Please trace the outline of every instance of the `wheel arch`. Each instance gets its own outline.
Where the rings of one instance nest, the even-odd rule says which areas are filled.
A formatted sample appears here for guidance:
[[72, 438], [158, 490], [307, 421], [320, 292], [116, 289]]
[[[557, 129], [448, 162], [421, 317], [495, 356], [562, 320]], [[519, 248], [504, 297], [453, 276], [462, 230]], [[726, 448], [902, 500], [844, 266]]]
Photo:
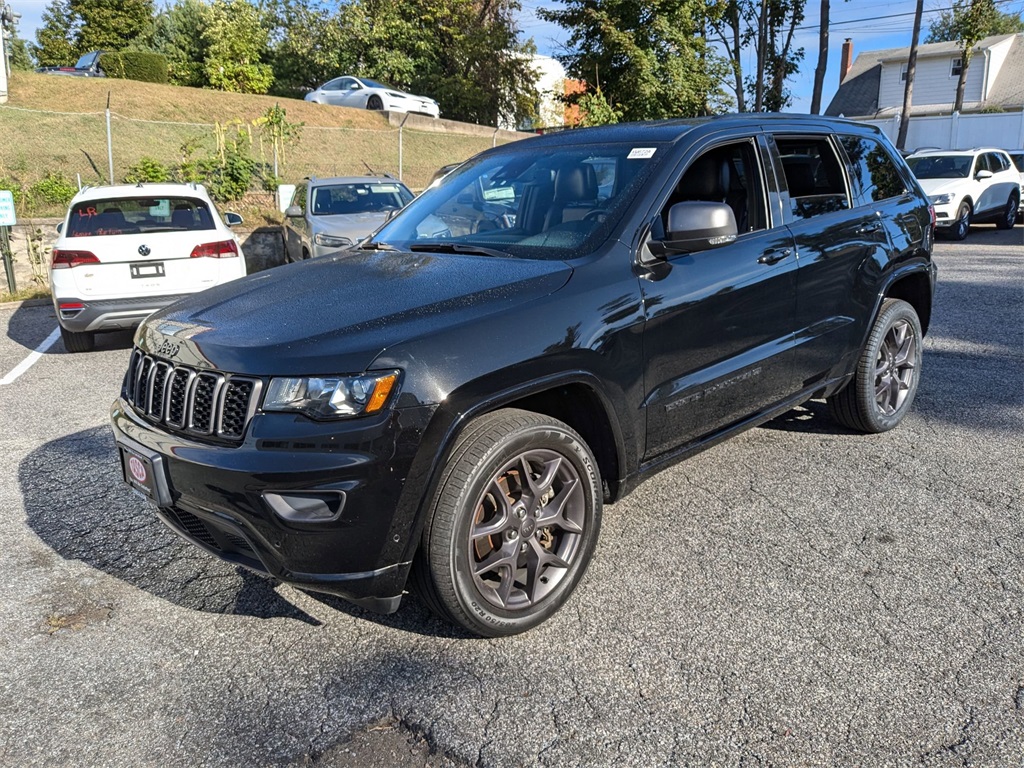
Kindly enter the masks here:
[[[932, 309], [933, 295], [931, 276], [926, 272], [918, 270], [897, 276], [887, 287], [883, 293], [880, 299], [890, 298], [903, 300], [912, 306], [917, 314], [921, 324], [922, 333], [927, 334]], [[879, 310], [882, 305], [879, 301]]]

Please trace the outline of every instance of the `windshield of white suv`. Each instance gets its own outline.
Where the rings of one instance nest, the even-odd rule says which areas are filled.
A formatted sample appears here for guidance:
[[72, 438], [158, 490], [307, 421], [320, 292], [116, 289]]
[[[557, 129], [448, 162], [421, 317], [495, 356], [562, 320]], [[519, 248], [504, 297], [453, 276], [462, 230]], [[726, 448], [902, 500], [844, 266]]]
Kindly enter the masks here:
[[622, 216], [666, 149], [661, 145], [615, 144], [532, 148], [529, 140], [462, 165], [435, 187], [428, 189], [362, 247], [422, 251], [470, 253], [546, 259], [571, 258], [593, 248]]
[[203, 200], [174, 197], [144, 198], [113, 198], [83, 201], [73, 205], [68, 220], [67, 237], [102, 236], [156, 232], [210, 230], [216, 228], [208, 206]]
[[401, 208], [412, 199], [413, 195], [402, 185], [395, 183], [350, 183], [344, 184], [318, 186], [313, 188], [311, 211], [313, 215], [325, 215], [354, 214], [372, 212], [385, 212]]
[[924, 156], [907, 158], [907, 162], [917, 179], [965, 178], [969, 176], [974, 156], [966, 155], [928, 155]]

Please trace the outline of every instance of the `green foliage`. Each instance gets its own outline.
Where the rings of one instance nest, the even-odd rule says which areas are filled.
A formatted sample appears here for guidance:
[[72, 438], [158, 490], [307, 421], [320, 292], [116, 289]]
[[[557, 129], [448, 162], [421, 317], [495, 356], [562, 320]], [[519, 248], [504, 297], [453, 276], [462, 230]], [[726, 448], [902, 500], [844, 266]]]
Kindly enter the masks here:
[[152, 158], [143, 156], [137, 163], [130, 166], [124, 178], [124, 183], [159, 183], [171, 181], [171, 173], [167, 166]]
[[100, 66], [108, 77], [155, 83], [168, 83], [168, 61], [162, 54], [146, 51], [126, 50], [118, 52], [104, 53], [100, 55]]
[[33, 47], [33, 53], [39, 66], [70, 66], [76, 61], [79, 55], [73, 27], [75, 20], [72, 15], [70, 0], [53, 0], [42, 13], [42, 24], [35, 32], [36, 43]]
[[[273, 155], [272, 175], [276, 178], [280, 169], [285, 163], [285, 148], [298, 140], [303, 123], [290, 123], [286, 118], [286, 110], [276, 103], [260, 117], [254, 120], [253, 124], [259, 131], [259, 140], [261, 157], [265, 160], [264, 141], [269, 141]], [[277, 180], [269, 191], [275, 191], [281, 180]]]
[[[990, 13], [986, 13], [982, 21], [981, 39], [989, 36], [1024, 32], [1024, 18], [1018, 13], [1000, 11], [993, 6]], [[956, 6], [954, 9], [940, 12], [939, 17], [929, 26], [929, 33], [925, 43], [950, 42], [959, 40], [956, 13]]]
[[275, 80], [271, 92], [277, 95], [301, 98], [303, 94], [345, 71], [352, 62], [346, 51], [350, 35], [343, 25], [339, 13], [330, 11], [311, 0], [275, 0], [271, 17], [276, 41], [272, 49], [271, 59]]
[[153, 0], [69, 0], [71, 14], [78, 22], [76, 41], [78, 50], [82, 53], [93, 50], [120, 50], [132, 44], [145, 46], [152, 42], [154, 7]]
[[40, 201], [52, 205], [66, 206], [77, 191], [76, 185], [61, 173], [50, 171], [42, 179], [31, 186], [28, 191], [28, 195], [32, 202]]
[[592, 92], [587, 92], [581, 95], [577, 102], [581, 113], [580, 126], [597, 126], [618, 123], [622, 116], [622, 111], [610, 105], [599, 88]]
[[6, 190], [12, 193], [13, 198], [16, 209], [20, 209], [25, 199], [25, 193], [20, 182], [13, 178], [6, 176], [0, 176], [0, 190]]
[[557, 57], [565, 64], [570, 77], [586, 82], [586, 93], [595, 94], [600, 88], [609, 103], [621, 108], [623, 119], [632, 121], [704, 114], [709, 97], [719, 87], [709, 72], [708, 61], [713, 55], [703, 36], [707, 13], [704, 0], [657, 0], [651, 3], [637, 3], [633, 0], [564, 0], [564, 10], [540, 9], [537, 13], [542, 19], [556, 23], [568, 31], [567, 54]]
[[206, 74], [205, 65], [207, 47], [203, 34], [206, 27], [209, 6], [202, 0], [178, 0], [158, 14], [155, 21], [154, 48], [168, 58], [169, 82], [179, 86], [202, 87], [209, 85]]
[[15, 31], [11, 38], [5, 42], [5, 49], [10, 56], [11, 71], [31, 71], [35, 68], [29, 49], [29, 44], [24, 40], [18, 37]]
[[246, 0], [214, 0], [207, 13], [207, 22], [201, 36], [206, 47], [205, 74], [211, 87], [221, 90], [243, 93], [266, 94], [273, 82], [273, 72], [269, 64], [262, 63], [264, 56], [268, 55], [269, 32], [262, 12]]

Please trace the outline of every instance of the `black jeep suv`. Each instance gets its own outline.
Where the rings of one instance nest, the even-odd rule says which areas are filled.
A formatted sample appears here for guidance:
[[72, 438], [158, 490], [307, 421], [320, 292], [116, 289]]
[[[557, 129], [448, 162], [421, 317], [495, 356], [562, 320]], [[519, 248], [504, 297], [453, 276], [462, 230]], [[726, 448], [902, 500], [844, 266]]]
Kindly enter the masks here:
[[839, 422], [857, 431], [882, 432], [900, 423], [915, 398], [936, 273], [931, 257], [934, 224], [928, 201], [899, 155], [876, 129], [846, 121], [790, 116], [747, 115], [566, 131], [494, 148], [465, 163], [355, 249], [257, 274], [185, 299], [152, 316], [140, 328], [112, 420], [126, 481], [151, 498], [161, 519], [186, 539], [223, 558], [304, 588], [332, 593], [379, 611], [396, 611], [410, 578], [436, 612], [480, 635], [502, 636], [532, 628], [559, 609], [579, 582], [595, 547], [603, 504], [621, 498], [651, 473], [812, 398], [826, 398]]

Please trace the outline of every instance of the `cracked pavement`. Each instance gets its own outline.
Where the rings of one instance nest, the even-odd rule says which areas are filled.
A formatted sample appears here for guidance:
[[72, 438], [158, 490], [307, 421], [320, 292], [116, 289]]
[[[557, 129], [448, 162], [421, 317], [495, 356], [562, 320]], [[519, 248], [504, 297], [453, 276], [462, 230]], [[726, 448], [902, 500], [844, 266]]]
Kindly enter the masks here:
[[[962, 243], [940, 242], [935, 252], [940, 271], [932, 328], [926, 340], [922, 383], [913, 411], [899, 429], [876, 437], [850, 434], [830, 421], [823, 403], [813, 402], [659, 474], [605, 513], [601, 538], [588, 575], [566, 607], [538, 630], [505, 641], [468, 638], [433, 617], [414, 595], [392, 616], [378, 617], [329, 597], [313, 596], [223, 563], [176, 538], [121, 481], [106, 418], [128, 359], [129, 335], [102, 336], [96, 353], [68, 356], [59, 343], [15, 383], [0, 388], [0, 545], [0, 762], [7, 765], [316, 766], [496, 766], [857, 765], [986, 766], [1019, 764], [1024, 751], [1024, 527], [1021, 497], [1024, 405], [1024, 227], [1004, 233], [982, 224]], [[0, 309], [0, 375], [10, 370], [54, 328], [52, 308]]]

